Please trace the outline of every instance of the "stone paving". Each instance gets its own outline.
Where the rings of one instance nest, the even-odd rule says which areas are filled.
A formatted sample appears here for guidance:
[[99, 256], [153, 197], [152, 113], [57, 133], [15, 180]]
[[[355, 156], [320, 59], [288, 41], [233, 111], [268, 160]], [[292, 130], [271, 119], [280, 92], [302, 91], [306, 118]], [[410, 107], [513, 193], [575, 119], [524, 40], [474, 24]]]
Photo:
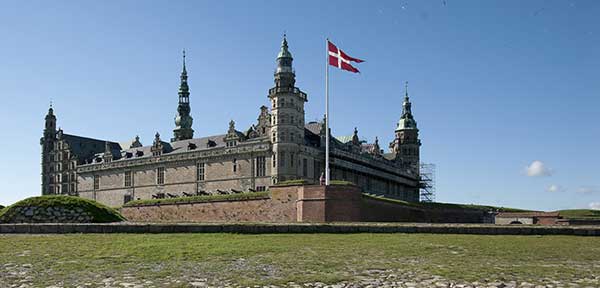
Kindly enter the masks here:
[[[21, 288], [36, 287], [50, 287], [54, 288], [63, 287], [111, 287], [132, 288], [155, 287], [231, 287], [272, 288], [281, 287], [304, 288], [310, 287], [323, 288], [367, 287], [371, 288], [380, 287], [439, 287], [473, 288], [486, 287], [506, 288], [519, 287], [537, 288], [548, 287], [600, 287], [600, 273], [592, 278], [569, 279], [569, 281], [544, 278], [525, 281], [483, 279], [475, 282], [459, 282], [451, 281], [442, 277], [421, 272], [393, 270], [383, 270], [373, 269], [350, 275], [353, 280], [330, 284], [318, 282], [306, 283], [297, 283], [291, 282], [279, 285], [253, 286], [243, 286], [227, 280], [204, 278], [193, 275], [172, 275], [156, 280], [140, 280], [135, 275], [124, 273], [118, 276], [105, 278], [98, 274], [91, 274], [87, 277], [82, 279], [67, 279], [53, 283], [47, 283], [40, 285], [40, 277], [44, 277], [43, 273], [52, 273], [52, 270], [40, 271], [32, 271], [33, 264], [21, 264], [7, 263], [0, 267], [0, 287], [17, 287]], [[265, 267], [266, 275], [269, 276], [269, 270], [273, 267]], [[244, 265], [239, 263], [234, 265]]]

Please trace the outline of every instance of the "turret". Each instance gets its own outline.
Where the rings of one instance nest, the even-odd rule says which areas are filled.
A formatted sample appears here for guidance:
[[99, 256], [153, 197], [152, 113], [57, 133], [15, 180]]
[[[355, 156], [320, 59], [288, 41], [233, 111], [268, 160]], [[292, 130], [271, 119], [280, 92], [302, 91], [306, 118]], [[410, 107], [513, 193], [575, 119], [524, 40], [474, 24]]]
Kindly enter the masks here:
[[53, 110], [52, 103], [51, 103], [47, 114], [45, 117], [45, 127], [43, 132], [43, 136], [40, 140], [41, 150], [42, 148], [41, 170], [42, 178], [41, 185], [41, 189], [42, 195], [45, 195], [53, 193], [53, 190], [51, 186], [51, 179], [54, 175], [50, 173], [53, 169], [53, 153], [57, 131], [56, 130], [56, 124], [57, 120]]
[[187, 84], [188, 77], [186, 67], [185, 49], [183, 52], [183, 67], [182, 72], [180, 77], [179, 100], [177, 111], [177, 115], [175, 118], [175, 123], [176, 127], [173, 131], [175, 136], [170, 141], [177, 141], [181, 140], [192, 139], [194, 131], [192, 128], [193, 119], [190, 115], [191, 109], [190, 107], [189, 96], [190, 95], [188, 83]]
[[298, 179], [301, 171], [299, 153], [301, 153], [300, 147], [304, 142], [304, 104], [307, 100], [306, 94], [295, 87], [295, 73], [292, 66], [293, 60], [292, 55], [289, 50], [288, 44], [285, 34], [276, 61], [277, 66], [274, 75], [274, 81], [275, 87], [271, 88], [268, 96], [271, 101], [271, 118], [270, 137], [273, 144], [273, 166], [272, 171], [273, 183], [291, 179]]
[[407, 88], [408, 82], [405, 83], [405, 95], [403, 103], [402, 114], [395, 131], [395, 139], [390, 145], [391, 150], [396, 153], [396, 161], [397, 161], [406, 166], [412, 171], [418, 174], [419, 168], [421, 140], [418, 137], [418, 132], [417, 123], [412, 114], [410, 101]]

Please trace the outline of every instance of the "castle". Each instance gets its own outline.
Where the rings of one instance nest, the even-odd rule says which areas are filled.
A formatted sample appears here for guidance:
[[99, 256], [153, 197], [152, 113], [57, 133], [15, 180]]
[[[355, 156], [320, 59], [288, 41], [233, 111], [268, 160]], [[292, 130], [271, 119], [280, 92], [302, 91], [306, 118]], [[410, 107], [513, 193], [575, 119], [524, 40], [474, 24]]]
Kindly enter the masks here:
[[[288, 180], [302, 179], [310, 183], [319, 183], [325, 167], [325, 130], [323, 122], [305, 122], [304, 104], [308, 101], [307, 94], [296, 87], [295, 72], [292, 67], [293, 58], [288, 48], [287, 40], [284, 36], [277, 58], [274, 76], [274, 87], [267, 91], [271, 107], [262, 106], [255, 124], [242, 131], [237, 130], [233, 119], [229, 124], [229, 129], [225, 134], [194, 138], [193, 120], [191, 116], [190, 95], [184, 54], [175, 127], [170, 141], [164, 141], [157, 132], [151, 146], [143, 146], [138, 136], [127, 148], [120, 143], [67, 134], [57, 127], [57, 119], [51, 106], [45, 118], [45, 128], [40, 143], [42, 147], [42, 194], [67, 194], [92, 199], [111, 206], [119, 206], [134, 199], [150, 199], [167, 195], [171, 197], [192, 195], [236, 193], [242, 191], [265, 191], [272, 185]], [[382, 150], [377, 139], [372, 143], [360, 140], [356, 128], [352, 137], [330, 137], [330, 155], [331, 179], [349, 181], [359, 186], [363, 192], [414, 202], [419, 201], [419, 166], [420, 144], [417, 126], [411, 111], [411, 103], [406, 92], [403, 104], [402, 113], [387, 154]]]

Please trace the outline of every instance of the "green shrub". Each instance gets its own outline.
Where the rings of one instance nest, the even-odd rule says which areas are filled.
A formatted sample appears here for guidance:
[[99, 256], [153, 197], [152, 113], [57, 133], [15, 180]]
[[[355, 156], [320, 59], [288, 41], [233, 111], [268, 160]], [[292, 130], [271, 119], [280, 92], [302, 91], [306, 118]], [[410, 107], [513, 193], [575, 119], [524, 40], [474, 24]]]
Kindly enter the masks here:
[[16, 215], [22, 207], [41, 207], [45, 208], [50, 207], [61, 207], [71, 209], [75, 209], [79, 208], [88, 214], [92, 217], [91, 222], [94, 223], [120, 222], [126, 219], [115, 210], [95, 201], [75, 196], [57, 195], [50, 195], [46, 196], [31, 197], [20, 201], [0, 211], [0, 222], [10, 222]]
[[195, 196], [187, 197], [167, 198], [161, 199], [157, 199], [137, 200], [126, 203], [123, 207], [129, 207], [142, 206], [162, 204], [181, 204], [200, 203], [205, 202], [228, 201], [250, 200], [257, 199], [263, 199], [269, 197], [269, 191], [263, 191], [261, 192], [256, 192], [236, 194]]

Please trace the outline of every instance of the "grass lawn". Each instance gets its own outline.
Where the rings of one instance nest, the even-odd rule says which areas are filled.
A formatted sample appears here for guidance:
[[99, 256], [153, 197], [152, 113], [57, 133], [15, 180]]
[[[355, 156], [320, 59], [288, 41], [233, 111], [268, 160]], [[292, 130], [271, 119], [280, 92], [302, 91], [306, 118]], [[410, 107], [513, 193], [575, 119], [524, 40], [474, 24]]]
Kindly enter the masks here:
[[28, 283], [34, 287], [45, 285], [73, 286], [86, 283], [91, 287], [104, 286], [103, 282], [120, 283], [129, 282], [158, 287], [188, 287], [192, 282], [207, 281], [216, 285], [235, 283], [245, 285], [320, 282], [333, 283], [358, 280], [368, 276], [372, 271], [391, 271], [418, 279], [435, 275], [454, 282], [516, 281], [542, 284], [557, 281], [593, 286], [600, 284], [600, 238], [568, 236], [497, 236], [418, 234], [277, 234], [245, 235], [223, 234], [87, 234], [59, 235], [0, 235], [0, 284]]
[[570, 218], [589, 219], [600, 219], [600, 210], [580, 209], [572, 209], [570, 210], [563, 210], [557, 211], [561, 214], [559, 215], [566, 218]]

